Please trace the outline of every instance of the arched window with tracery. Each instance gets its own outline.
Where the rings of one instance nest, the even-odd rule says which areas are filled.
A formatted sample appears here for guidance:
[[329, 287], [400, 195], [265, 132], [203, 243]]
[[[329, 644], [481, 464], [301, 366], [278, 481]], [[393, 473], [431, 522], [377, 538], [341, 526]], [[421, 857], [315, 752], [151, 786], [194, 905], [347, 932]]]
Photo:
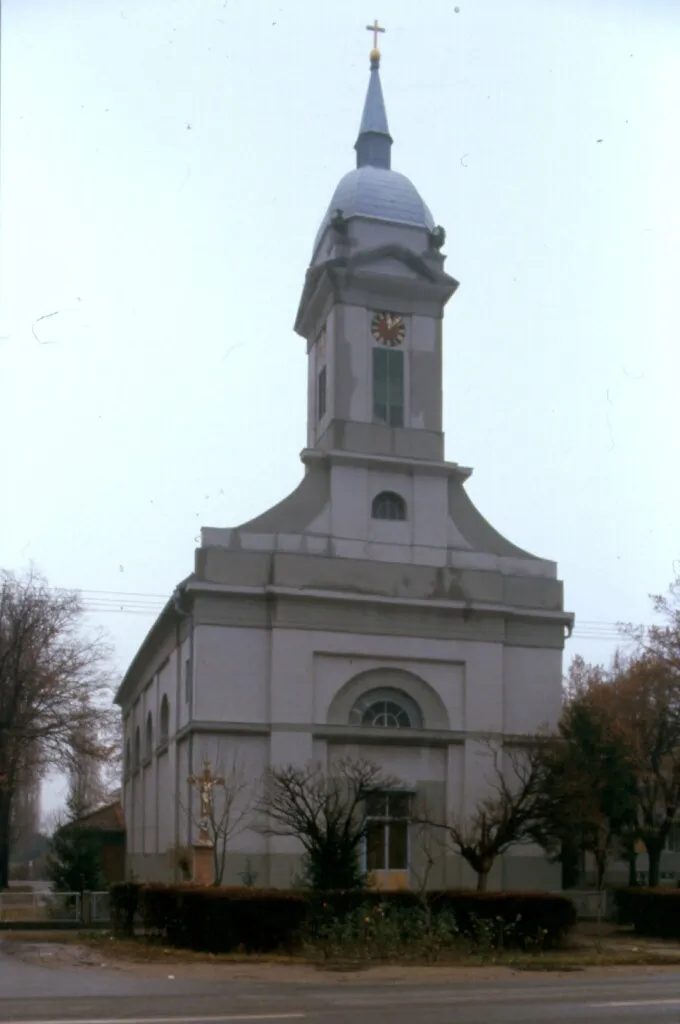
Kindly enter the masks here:
[[422, 728], [423, 723], [420, 709], [415, 701], [402, 691], [385, 688], [368, 691], [357, 700], [350, 711], [350, 724], [366, 728], [388, 728], [392, 729], [413, 728]]
[[373, 499], [372, 506], [372, 518], [381, 520], [400, 521], [406, 520], [407, 516], [407, 512], [406, 503], [402, 497], [394, 492], [385, 491], [380, 493]]

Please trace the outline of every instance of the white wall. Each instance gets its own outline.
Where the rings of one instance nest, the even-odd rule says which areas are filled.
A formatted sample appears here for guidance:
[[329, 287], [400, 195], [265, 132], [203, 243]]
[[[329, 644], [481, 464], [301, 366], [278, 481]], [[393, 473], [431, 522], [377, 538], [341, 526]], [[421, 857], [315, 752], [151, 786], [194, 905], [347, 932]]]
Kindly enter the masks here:
[[[328, 712], [332, 701], [345, 684], [361, 673], [385, 667], [385, 655], [373, 657], [357, 653], [357, 646], [365, 646], [354, 643], [352, 653], [332, 653], [328, 651], [313, 651], [313, 722], [322, 724], [328, 722]], [[431, 687], [440, 698], [446, 710], [448, 722], [426, 721], [426, 727], [435, 729], [439, 728], [464, 729], [464, 667], [457, 663], [404, 657], [399, 658], [393, 649], [390, 665], [410, 672], [418, 676]]]
[[[193, 737], [193, 763], [184, 770], [181, 779], [183, 786], [190, 775], [200, 774], [204, 761], [209, 761], [213, 774], [225, 779], [225, 787], [216, 787], [214, 791], [214, 806], [217, 819], [223, 814], [225, 790], [233, 795], [234, 800], [230, 818], [230, 828], [236, 828], [235, 833], [228, 839], [228, 849], [232, 852], [243, 852], [254, 854], [266, 852], [267, 840], [256, 828], [259, 819], [255, 809], [261, 792], [261, 781], [269, 763], [269, 741], [267, 737], [201, 733]], [[200, 803], [198, 793], [194, 790], [191, 797], [193, 834], [198, 837], [198, 828], [196, 820], [199, 816]]]
[[546, 727], [554, 728], [559, 720], [562, 695], [562, 651], [517, 647], [506, 647], [503, 653], [505, 688], [503, 726], [506, 733], [512, 734], [533, 733]]
[[338, 743], [329, 744], [326, 763], [329, 768], [334, 760], [344, 757], [348, 757], [354, 760], [364, 759], [380, 765], [385, 775], [391, 776], [408, 787], [414, 787], [423, 782], [436, 782], [445, 783], [447, 778], [447, 751], [443, 748], [425, 748], [395, 745]]
[[[450, 729], [483, 732], [532, 732], [549, 717], [554, 723], [560, 704], [560, 652], [528, 648], [504, 648], [502, 644], [392, 636], [349, 635], [334, 632], [275, 629], [271, 635], [256, 629], [199, 625], [195, 632], [195, 718], [202, 721], [298, 724], [325, 723], [328, 708], [337, 690], [358, 673], [385, 665], [405, 669], [421, 677], [437, 692], [446, 707]], [[269, 679], [268, 635], [271, 643], [271, 685]]]
[[205, 721], [265, 723], [269, 720], [267, 698], [267, 689], [270, 635], [267, 630], [209, 625], [198, 625], [194, 631], [194, 720]]
[[157, 770], [158, 788], [156, 814], [158, 822], [156, 852], [163, 852], [175, 845], [175, 808], [177, 795], [176, 791], [174, 765], [175, 757], [175, 748], [173, 744], [172, 754], [169, 748], [157, 758]]

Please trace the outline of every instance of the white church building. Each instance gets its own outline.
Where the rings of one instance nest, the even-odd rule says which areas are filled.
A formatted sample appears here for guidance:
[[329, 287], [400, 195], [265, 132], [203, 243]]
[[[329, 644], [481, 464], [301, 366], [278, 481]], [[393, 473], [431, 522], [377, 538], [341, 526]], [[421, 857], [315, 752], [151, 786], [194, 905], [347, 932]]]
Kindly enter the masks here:
[[[487, 736], [508, 741], [555, 724], [560, 713], [563, 645], [574, 619], [563, 607], [563, 589], [555, 563], [521, 550], [495, 531], [474, 506], [464, 489], [472, 471], [444, 458], [442, 357], [444, 309], [459, 285], [445, 270], [444, 235], [412, 182], [391, 167], [391, 141], [379, 74], [380, 52], [372, 50], [368, 89], [356, 145], [356, 165], [338, 183], [315, 238], [294, 327], [306, 344], [308, 384], [307, 442], [301, 454], [303, 473], [298, 489], [256, 518], [237, 527], [204, 527], [191, 574], [179, 584], [128, 668], [116, 697], [124, 719], [125, 753], [123, 797], [127, 831], [127, 871], [139, 878], [168, 881], [178, 877], [176, 851], [197, 840], [197, 794], [188, 782], [208, 759], [219, 774], [237, 757], [254, 789], [268, 766], [317, 763], [326, 771], [340, 755], [373, 760], [439, 817], [468, 815], [487, 790]], [[264, 835], [252, 821], [228, 845], [224, 883], [236, 884], [246, 869], [259, 885], [290, 886], [301, 871], [301, 848], [295, 839]], [[419, 854], [402, 814], [404, 801], [385, 799], [384, 846], [368, 851], [366, 867], [382, 885], [412, 885]], [[535, 847], [518, 847], [495, 863], [489, 888], [559, 888], [560, 871]], [[474, 885], [471, 870], [454, 854], [441, 848], [428, 883], [434, 887]]]

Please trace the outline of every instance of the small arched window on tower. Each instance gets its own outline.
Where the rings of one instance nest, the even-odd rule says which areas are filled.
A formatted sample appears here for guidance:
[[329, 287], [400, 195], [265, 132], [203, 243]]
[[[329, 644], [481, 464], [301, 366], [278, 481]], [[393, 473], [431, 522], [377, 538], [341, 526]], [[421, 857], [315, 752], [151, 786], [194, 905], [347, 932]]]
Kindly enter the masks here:
[[168, 744], [170, 720], [170, 710], [168, 697], [164, 694], [161, 701], [159, 721], [159, 742], [161, 746]]
[[403, 498], [399, 495], [393, 492], [386, 491], [379, 494], [374, 498], [372, 505], [372, 518], [376, 519], [396, 521], [401, 521], [406, 520], [407, 516], [406, 504]]

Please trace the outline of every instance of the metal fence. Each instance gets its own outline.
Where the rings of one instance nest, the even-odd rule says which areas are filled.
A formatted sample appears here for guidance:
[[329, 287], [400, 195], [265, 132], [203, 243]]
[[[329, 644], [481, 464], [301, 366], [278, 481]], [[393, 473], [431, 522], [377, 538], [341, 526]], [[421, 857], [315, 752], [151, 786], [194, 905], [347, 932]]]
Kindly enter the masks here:
[[110, 898], [108, 892], [94, 892], [89, 894], [90, 906], [90, 921], [95, 924], [100, 923], [108, 923], [110, 920]]
[[109, 892], [83, 893], [72, 893], [45, 891], [19, 892], [7, 891], [0, 893], [0, 924], [18, 923], [48, 925], [52, 923], [57, 924], [102, 924], [109, 921]]

